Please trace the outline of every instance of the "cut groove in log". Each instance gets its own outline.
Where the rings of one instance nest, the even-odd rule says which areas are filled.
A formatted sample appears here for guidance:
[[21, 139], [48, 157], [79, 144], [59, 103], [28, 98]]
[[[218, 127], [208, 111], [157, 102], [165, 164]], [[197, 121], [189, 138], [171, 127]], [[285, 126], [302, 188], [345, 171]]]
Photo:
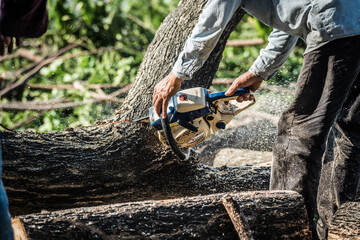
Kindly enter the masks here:
[[340, 207], [336, 212], [330, 225], [328, 237], [329, 240], [348, 239], [360, 239], [360, 202], [347, 202], [340, 206]]
[[222, 197], [222, 202], [234, 226], [234, 227], [238, 234], [240, 240], [252, 240], [255, 238], [253, 238], [251, 230], [247, 220], [242, 211], [241, 211], [239, 206], [233, 198], [229, 195], [224, 195], [226, 196]]
[[[210, 195], [171, 200], [138, 202], [64, 210], [60, 211], [19, 216], [30, 239], [99, 239], [99, 235], [95, 232], [100, 232], [109, 239], [229, 239], [237, 239], [237, 234], [222, 203], [223, 194]], [[308, 229], [303, 199], [300, 194], [290, 191], [256, 192], [230, 193], [235, 205], [240, 206], [252, 230], [254, 239], [310, 239], [311, 235]], [[80, 226], [84, 226], [84, 223], [89, 229]]]

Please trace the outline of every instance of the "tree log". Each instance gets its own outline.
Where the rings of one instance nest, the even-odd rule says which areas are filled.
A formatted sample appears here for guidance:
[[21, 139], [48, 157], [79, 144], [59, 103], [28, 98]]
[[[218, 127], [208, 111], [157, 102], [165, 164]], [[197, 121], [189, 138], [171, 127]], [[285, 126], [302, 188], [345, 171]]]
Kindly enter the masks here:
[[[32, 132], [1, 132], [1, 140], [3, 144], [3, 179], [9, 196], [10, 208], [13, 214], [23, 214], [46, 209], [50, 210], [147, 199], [160, 199], [201, 194], [251, 189], [266, 189], [268, 185], [268, 169], [262, 175], [263, 169], [251, 168], [212, 168], [201, 165], [194, 158], [187, 162], [182, 162], [160, 143], [154, 130], [147, 125], [127, 123], [131, 120], [147, 115], [152, 102], [152, 89], [171, 69], [207, 0], [192, 1], [182, 0], [173, 12], [162, 23], [146, 53], [133, 86], [122, 107], [111, 118], [100, 121], [95, 126], [78, 128], [67, 131], [40, 134]], [[194, 79], [183, 84], [183, 88], [198, 86], [209, 87], [216, 71], [229, 35], [244, 15], [244, 11], [239, 9], [230, 21], [212, 53], [201, 69], [195, 74]]]
[[[41, 134], [26, 132], [22, 133], [17, 132], [14, 139], [14, 133], [7, 133], [3, 135], [12, 135], [11, 139], [6, 140], [8, 147], [18, 144], [22, 151], [18, 150], [17, 154], [10, 153], [4, 145], [4, 159], [12, 159], [12, 161], [4, 161], [4, 171], [3, 178], [9, 198], [11, 212], [16, 215], [37, 212], [43, 209], [47, 210], [64, 209], [82, 206], [89, 206], [110, 203], [152, 199], [160, 199], [230, 191], [239, 191], [255, 189], [259, 190], [268, 188], [270, 169], [261, 167], [251, 166], [228, 168], [216, 168], [200, 164], [194, 159], [183, 162], [176, 159], [171, 152], [164, 150], [155, 133], [140, 137], [144, 130], [136, 124], [124, 123], [120, 124], [107, 124], [100, 127], [79, 128], [75, 131]], [[48, 146], [49, 150], [45, 151], [41, 146]], [[34, 159], [28, 159], [29, 153]], [[84, 129], [83, 133], [78, 131]]]
[[[235, 229], [222, 203], [222, 198], [225, 194], [212, 195], [172, 200], [136, 202], [85, 208], [81, 208], [19, 216], [19, 218], [23, 224], [29, 239], [136, 239], [238, 239]], [[303, 199], [300, 194], [290, 191], [256, 192], [233, 193], [229, 194], [237, 207], [241, 210], [251, 232], [253, 239], [311, 239], [306, 216]]]
[[340, 206], [340, 207], [335, 214], [332, 221], [330, 225], [328, 239], [356, 239], [360, 239], [360, 202], [347, 202]]

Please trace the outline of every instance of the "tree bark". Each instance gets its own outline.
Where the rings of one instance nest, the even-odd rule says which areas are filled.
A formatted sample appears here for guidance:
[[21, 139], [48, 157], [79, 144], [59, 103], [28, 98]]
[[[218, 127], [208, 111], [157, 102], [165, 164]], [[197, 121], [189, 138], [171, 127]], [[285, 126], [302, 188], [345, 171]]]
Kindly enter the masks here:
[[[18, 136], [8, 145], [18, 144], [22, 147], [23, 155], [19, 154], [11, 161], [4, 161], [4, 173], [3, 178], [10, 202], [11, 212], [16, 215], [37, 212], [43, 209], [51, 210], [111, 203], [150, 199], [160, 199], [230, 191], [259, 190], [268, 188], [270, 168], [266, 167], [249, 166], [230, 168], [216, 168], [200, 164], [194, 159], [182, 162], [177, 160], [170, 152], [163, 150], [154, 133], [141, 136], [143, 129], [133, 124], [106, 124], [101, 128], [91, 127], [91, 135], [86, 135], [88, 128], [83, 134], [79, 134], [79, 130], [62, 133], [40, 134], [34, 133], [29, 136], [29, 132]], [[4, 158], [10, 158], [11, 154], [4, 147]], [[39, 150], [39, 146], [49, 146], [50, 151]], [[31, 160], [27, 158], [29, 154], [35, 157]]]
[[[238, 239], [235, 229], [222, 203], [223, 194], [212, 195], [172, 200], [138, 202], [65, 210], [53, 212], [32, 214], [19, 217], [24, 227], [29, 239], [132, 239]], [[241, 210], [251, 232], [253, 239], [311, 239], [306, 216], [303, 199], [300, 194], [290, 191], [256, 192], [234, 193], [226, 196], [231, 196], [235, 205]]]
[[356, 239], [360, 239], [360, 202], [348, 202], [340, 206], [340, 207], [335, 214], [332, 221], [331, 226], [330, 224], [328, 239]]

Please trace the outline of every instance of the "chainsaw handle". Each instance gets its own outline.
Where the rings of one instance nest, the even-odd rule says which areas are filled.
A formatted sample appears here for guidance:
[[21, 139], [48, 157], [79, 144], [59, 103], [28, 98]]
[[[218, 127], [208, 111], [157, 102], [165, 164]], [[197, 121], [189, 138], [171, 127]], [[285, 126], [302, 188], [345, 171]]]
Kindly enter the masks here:
[[169, 122], [168, 118], [162, 118], [161, 116], [161, 122], [164, 133], [168, 144], [177, 156], [182, 160], [188, 160], [190, 157], [192, 148], [189, 148], [187, 153], [182, 152], [172, 134], [172, 131]]
[[246, 93], [250, 93], [250, 90], [245, 88], [240, 88], [239, 90], [238, 88], [234, 94], [230, 96], [226, 96], [225, 93], [227, 91], [218, 92], [209, 94], [208, 97], [208, 101], [211, 103], [218, 100], [224, 101], [228, 101], [232, 100], [237, 99], [238, 96], [242, 96], [246, 94]]

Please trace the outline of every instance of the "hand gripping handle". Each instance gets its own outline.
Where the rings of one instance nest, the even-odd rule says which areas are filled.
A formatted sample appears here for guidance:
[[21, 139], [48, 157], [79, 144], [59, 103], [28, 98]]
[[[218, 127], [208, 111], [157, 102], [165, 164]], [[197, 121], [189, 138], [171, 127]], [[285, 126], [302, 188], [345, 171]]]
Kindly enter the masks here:
[[237, 99], [238, 96], [241, 96], [247, 93], [250, 93], [250, 91], [249, 89], [239, 88], [241, 89], [237, 89], [235, 93], [231, 96], [225, 96], [225, 92], [227, 91], [218, 92], [209, 94], [208, 99], [209, 102], [212, 103], [215, 101], [220, 100], [222, 100], [218, 102], [228, 101], [232, 100]]

